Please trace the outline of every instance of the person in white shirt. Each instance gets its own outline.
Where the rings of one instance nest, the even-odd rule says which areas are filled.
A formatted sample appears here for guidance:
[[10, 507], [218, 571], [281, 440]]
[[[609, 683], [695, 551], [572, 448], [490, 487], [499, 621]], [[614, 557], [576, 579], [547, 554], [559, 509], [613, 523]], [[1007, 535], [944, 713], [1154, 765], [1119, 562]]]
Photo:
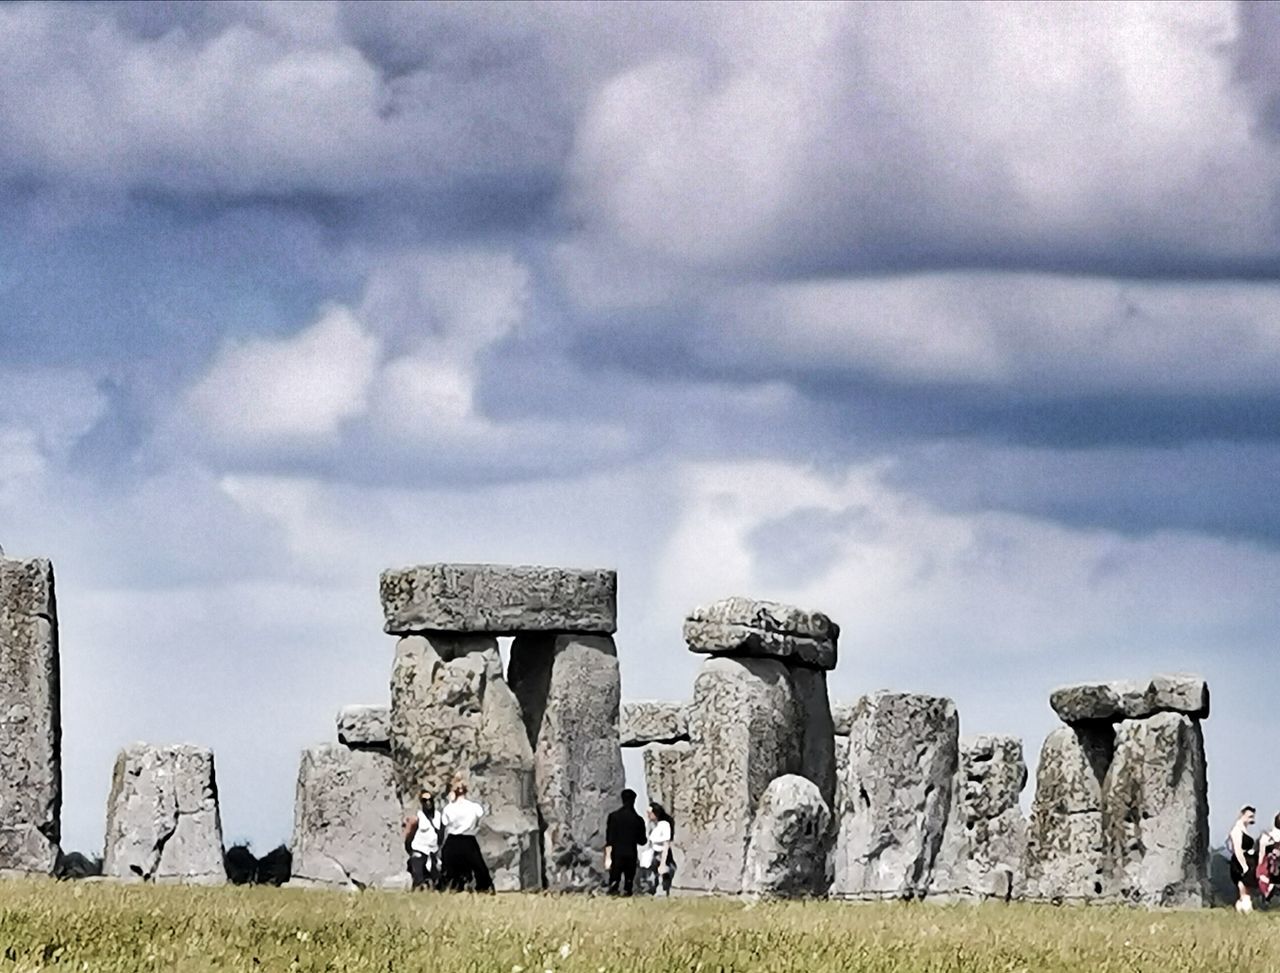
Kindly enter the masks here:
[[669, 896], [676, 866], [676, 861], [672, 852], [672, 846], [674, 835], [674, 819], [659, 802], [650, 802], [648, 809], [648, 817], [653, 824], [649, 834], [649, 842], [652, 853], [651, 869], [653, 873], [654, 895], [665, 894]]
[[404, 837], [409, 855], [409, 868], [413, 890], [422, 890], [431, 885], [439, 886], [439, 860], [441, 825], [441, 815], [435, 810], [434, 798], [430, 791], [424, 789], [420, 794], [420, 809], [405, 821]]
[[440, 855], [444, 883], [456, 891], [462, 891], [471, 880], [477, 892], [493, 892], [493, 884], [475, 835], [486, 810], [481, 805], [467, 798], [468, 788], [464, 778], [457, 774], [452, 783], [448, 801], [441, 814], [443, 840]]

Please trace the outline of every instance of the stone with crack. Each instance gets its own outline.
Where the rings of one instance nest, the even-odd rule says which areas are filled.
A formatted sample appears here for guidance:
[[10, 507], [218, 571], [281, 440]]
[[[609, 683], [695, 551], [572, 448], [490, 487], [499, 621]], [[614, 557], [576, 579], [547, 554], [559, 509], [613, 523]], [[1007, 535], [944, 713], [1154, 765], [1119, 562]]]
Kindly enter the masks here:
[[808, 778], [797, 775], [784, 775], [774, 779], [769, 785], [756, 808], [746, 858], [743, 893], [774, 898], [824, 897], [831, 883], [828, 838], [831, 832], [831, 812], [817, 785]]
[[776, 602], [734, 596], [694, 609], [686, 618], [683, 628], [684, 637], [690, 651], [704, 654], [762, 658], [777, 658], [790, 664], [830, 670], [836, 666], [839, 627], [824, 614]]
[[624, 747], [641, 747], [653, 744], [671, 744], [688, 739], [688, 703], [669, 701], [643, 700], [626, 702], [621, 705], [619, 729], [620, 745]]
[[58, 630], [53, 569], [44, 559], [20, 560], [0, 556], [0, 874], [52, 874], [59, 854], [61, 797], [60, 708]]
[[178, 884], [217, 885], [226, 882], [218, 798], [213, 755], [210, 749], [190, 745], [158, 746], [137, 743], [122, 750], [116, 760], [108, 804], [103, 875], [122, 880]]

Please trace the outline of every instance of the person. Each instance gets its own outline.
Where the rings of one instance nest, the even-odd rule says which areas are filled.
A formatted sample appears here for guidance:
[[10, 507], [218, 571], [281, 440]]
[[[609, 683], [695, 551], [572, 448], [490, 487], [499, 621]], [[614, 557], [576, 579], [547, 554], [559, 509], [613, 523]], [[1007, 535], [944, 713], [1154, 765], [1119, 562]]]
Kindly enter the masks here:
[[449, 793], [449, 799], [440, 816], [443, 839], [440, 853], [443, 881], [451, 890], [462, 891], [471, 880], [477, 892], [493, 892], [494, 888], [488, 868], [484, 861], [476, 836], [479, 824], [485, 813], [485, 808], [467, 797], [468, 787], [461, 774], [454, 776]]
[[406, 820], [404, 834], [405, 841], [409, 855], [409, 867], [412, 891], [423, 890], [430, 885], [439, 886], [440, 816], [435, 807], [434, 796], [426, 789], [420, 791], [420, 807], [416, 814]]
[[663, 894], [669, 896], [676, 865], [672, 849], [674, 834], [674, 819], [659, 802], [649, 802], [648, 815], [653, 825], [649, 835], [649, 840], [652, 856], [651, 866], [653, 877], [654, 895]]
[[1256, 821], [1256, 811], [1254, 807], [1247, 805], [1241, 808], [1236, 821], [1229, 833], [1227, 840], [1227, 849], [1230, 856], [1230, 876], [1238, 891], [1237, 912], [1252, 912], [1252, 899], [1247, 886], [1252, 883], [1254, 875], [1255, 841], [1247, 831]]
[[606, 823], [605, 867], [608, 872], [608, 895], [618, 895], [620, 882], [622, 886], [622, 895], [629, 897], [633, 895], [635, 879], [639, 860], [639, 848], [647, 842], [647, 836], [644, 821], [635, 810], [636, 793], [628, 788], [621, 792], [621, 806], [608, 815]]
[[1280, 879], [1280, 812], [1273, 820], [1273, 828], [1261, 835], [1258, 842], [1256, 874], [1257, 885], [1264, 901], [1268, 903]]

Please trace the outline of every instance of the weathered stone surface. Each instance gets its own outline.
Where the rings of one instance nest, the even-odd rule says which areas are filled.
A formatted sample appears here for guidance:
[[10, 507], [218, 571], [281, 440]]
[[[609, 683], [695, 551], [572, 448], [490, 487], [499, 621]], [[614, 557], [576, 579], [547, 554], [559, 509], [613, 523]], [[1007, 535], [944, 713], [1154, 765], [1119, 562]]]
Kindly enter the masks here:
[[59, 853], [61, 792], [59, 665], [57, 623], [53, 570], [48, 560], [10, 560], [0, 555], [0, 873], [52, 874]]
[[882, 692], [863, 697], [856, 705], [851, 729], [832, 894], [852, 898], [912, 898], [927, 895], [950, 809], [952, 787], [958, 764], [958, 718], [952, 700], [922, 695]]
[[830, 810], [816, 784], [808, 778], [797, 775], [784, 775], [772, 780], [756, 809], [748, 847], [743, 892], [767, 897], [799, 898], [825, 895], [831, 883], [828, 838], [832, 830]]
[[675, 818], [682, 834], [681, 844], [685, 858], [676, 874], [675, 887], [686, 891], [738, 893], [742, 888], [746, 851], [755, 810], [770, 783], [777, 777], [801, 770], [802, 726], [787, 666], [774, 659], [714, 657], [705, 662], [695, 683], [690, 714], [691, 754], [680, 764], [683, 785], [675, 795]]
[[688, 739], [688, 703], [668, 701], [630, 701], [621, 705], [619, 734], [621, 747], [639, 747], [657, 743], [673, 743]]
[[1107, 859], [1108, 896], [1133, 903], [1151, 906], [1201, 907], [1208, 904], [1208, 866], [1209, 846], [1206, 765], [1200, 724], [1184, 713], [1162, 712], [1144, 720], [1124, 721], [1116, 727], [1114, 756], [1103, 783], [1102, 821]]
[[533, 752], [539, 812], [543, 823], [543, 859], [547, 888], [559, 891], [582, 891], [599, 888], [608, 876], [602, 869], [607, 814], [616, 807], [625, 782], [619, 739], [620, 678], [616, 649], [612, 637], [585, 635], [525, 635], [514, 639], [508, 677], [522, 709]]
[[1027, 825], [1018, 802], [1028, 777], [1020, 739], [1013, 736], [983, 736], [960, 741], [960, 762], [953, 788], [952, 808], [934, 871], [931, 894], [1010, 900], [1024, 896]]
[[354, 704], [343, 707], [337, 715], [337, 734], [339, 742], [349, 747], [364, 749], [390, 749], [391, 727], [390, 706], [382, 704]]
[[1093, 721], [1116, 722], [1127, 719], [1142, 719], [1159, 712], [1182, 712], [1197, 718], [1207, 717], [1209, 709], [1209, 696], [1207, 684], [1201, 677], [1189, 674], [1156, 675], [1149, 683], [1119, 681], [1070, 685], [1054, 690], [1050, 698], [1050, 705], [1062, 720], [1070, 724]]
[[1028, 836], [1027, 863], [1027, 898], [1047, 901], [1064, 902], [1094, 900], [1105, 893], [1102, 784], [1111, 763], [1115, 737], [1109, 724], [1081, 725], [1057, 728], [1045, 738], [1039, 762]]
[[116, 760], [108, 803], [103, 875], [119, 879], [163, 883], [214, 885], [226, 882], [216, 780], [212, 750], [187, 744], [159, 747], [138, 743], [123, 749]]
[[368, 750], [353, 750], [343, 745], [326, 744], [303, 750], [297, 780], [293, 832], [291, 843], [292, 861], [291, 885], [354, 889], [403, 887], [406, 882], [406, 858], [402, 835], [402, 807], [396, 791], [393, 763], [389, 754]]
[[834, 669], [837, 659], [838, 626], [822, 613], [805, 611], [790, 605], [735, 596], [693, 609], [685, 621], [683, 630], [686, 642], [691, 652], [718, 655], [777, 658], [796, 664], [822, 669]]
[[838, 736], [848, 736], [852, 726], [855, 704], [850, 703], [832, 704], [833, 731]]
[[816, 784], [829, 810], [834, 806], [836, 787], [835, 738], [833, 719], [828, 696], [826, 671], [795, 668], [790, 673], [802, 732], [801, 774]]
[[514, 634], [538, 632], [573, 632], [609, 634], [616, 632], [616, 573], [610, 570], [480, 564], [457, 564], [441, 563], [384, 571], [380, 586], [386, 631], [391, 634], [442, 632], [474, 634]]
[[677, 796], [686, 787], [682, 776], [693, 747], [689, 742], [683, 741], [671, 745], [653, 744], [643, 750], [645, 785], [649, 800], [656, 802], [672, 813], [677, 807]]
[[471, 797], [490, 809], [477, 836], [499, 891], [540, 888], [542, 871], [532, 750], [519, 704], [505, 680], [495, 638], [436, 634], [399, 639], [391, 682], [391, 749], [400, 797], [406, 811], [416, 806], [418, 793], [423, 787], [443, 796], [455, 772], [467, 776]]

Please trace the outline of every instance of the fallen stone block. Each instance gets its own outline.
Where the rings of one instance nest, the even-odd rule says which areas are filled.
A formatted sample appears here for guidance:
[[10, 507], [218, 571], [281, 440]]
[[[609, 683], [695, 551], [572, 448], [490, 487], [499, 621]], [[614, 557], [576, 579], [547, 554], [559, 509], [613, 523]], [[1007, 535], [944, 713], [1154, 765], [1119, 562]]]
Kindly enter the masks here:
[[796, 775], [782, 775], [769, 784], [756, 810], [747, 851], [743, 893], [774, 898], [800, 898], [825, 896], [831, 883], [831, 875], [827, 839], [831, 831], [831, 812], [816, 784], [808, 778]]
[[828, 670], [836, 667], [839, 627], [822, 613], [805, 611], [790, 605], [735, 596], [695, 608], [685, 620], [683, 631], [688, 648], [694, 653], [778, 659], [793, 664]]
[[682, 702], [654, 701], [632, 701], [621, 704], [619, 729], [620, 745], [626, 747], [640, 747], [655, 743], [668, 744], [688, 739], [687, 704]]
[[533, 751], [538, 807], [543, 825], [543, 864], [547, 888], [556, 891], [583, 891], [599, 889], [609, 878], [603, 868], [606, 817], [616, 806], [625, 781], [619, 739], [620, 678], [616, 648], [609, 635], [521, 635], [512, 642], [508, 678], [522, 710]]
[[912, 694], [881, 692], [864, 697], [856, 704], [849, 741], [832, 895], [849, 898], [883, 899], [924, 897], [928, 892], [950, 810], [952, 787], [958, 765], [958, 720], [954, 703], [950, 699]]
[[390, 750], [391, 728], [390, 706], [382, 704], [354, 704], [343, 707], [337, 715], [337, 734], [339, 742], [351, 748]]
[[226, 882], [226, 876], [213, 753], [208, 748], [186, 745], [156, 747], [139, 743], [123, 749], [116, 760], [108, 803], [103, 875], [117, 879], [173, 884], [216, 885]]
[[354, 750], [342, 745], [325, 744], [303, 750], [297, 779], [289, 885], [346, 889], [401, 888], [407, 883], [407, 859], [402, 834], [402, 806], [397, 794], [392, 759], [388, 754], [369, 750]]
[[21, 560], [0, 557], [0, 874], [52, 874], [59, 856], [61, 793], [60, 718], [58, 633], [53, 570], [47, 559]]
[[616, 572], [608, 570], [483, 564], [458, 564], [440, 563], [384, 571], [381, 577], [380, 589], [387, 633], [397, 635], [431, 632], [502, 635], [542, 632], [574, 632], [612, 635], [616, 630]]
[[1206, 764], [1200, 723], [1183, 712], [1160, 712], [1148, 719], [1122, 722], [1116, 728], [1114, 756], [1103, 783], [1102, 812], [1109, 897], [1143, 906], [1205, 907], [1209, 900], [1208, 868], [1209, 844]]

